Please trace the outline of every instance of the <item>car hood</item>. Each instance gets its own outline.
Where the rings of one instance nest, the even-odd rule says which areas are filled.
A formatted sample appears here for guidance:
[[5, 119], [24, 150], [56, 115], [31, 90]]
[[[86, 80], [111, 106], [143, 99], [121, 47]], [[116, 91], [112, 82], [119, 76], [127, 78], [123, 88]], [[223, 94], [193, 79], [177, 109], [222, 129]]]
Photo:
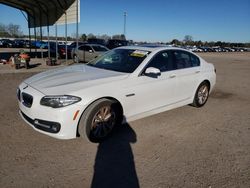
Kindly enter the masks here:
[[109, 83], [112, 81], [117, 81], [124, 78], [128, 76], [128, 73], [123, 73], [92, 67], [84, 64], [82, 65], [75, 65], [57, 69], [46, 71], [33, 76], [25, 80], [24, 82], [34, 88], [47, 95], [64, 94], [68, 94], [72, 92], [101, 84]]

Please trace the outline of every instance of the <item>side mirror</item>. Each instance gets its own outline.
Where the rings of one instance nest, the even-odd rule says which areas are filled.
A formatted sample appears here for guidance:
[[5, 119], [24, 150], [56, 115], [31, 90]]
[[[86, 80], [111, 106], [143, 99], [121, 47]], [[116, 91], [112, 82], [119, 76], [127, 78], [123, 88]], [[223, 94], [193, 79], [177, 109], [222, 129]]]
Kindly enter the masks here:
[[89, 53], [93, 53], [93, 50], [89, 50]]
[[151, 77], [156, 78], [161, 75], [161, 71], [157, 68], [153, 67], [148, 67], [145, 71], [145, 75]]

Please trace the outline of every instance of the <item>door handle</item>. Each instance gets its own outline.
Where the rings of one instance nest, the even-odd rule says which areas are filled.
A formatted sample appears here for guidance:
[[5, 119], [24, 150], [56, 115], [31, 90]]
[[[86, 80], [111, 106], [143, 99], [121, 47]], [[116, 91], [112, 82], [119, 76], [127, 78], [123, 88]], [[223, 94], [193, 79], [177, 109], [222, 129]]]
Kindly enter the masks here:
[[196, 71], [194, 72], [196, 73], [200, 73], [200, 70]]
[[176, 76], [177, 75], [174, 74], [170, 75], [170, 78], [175, 78]]

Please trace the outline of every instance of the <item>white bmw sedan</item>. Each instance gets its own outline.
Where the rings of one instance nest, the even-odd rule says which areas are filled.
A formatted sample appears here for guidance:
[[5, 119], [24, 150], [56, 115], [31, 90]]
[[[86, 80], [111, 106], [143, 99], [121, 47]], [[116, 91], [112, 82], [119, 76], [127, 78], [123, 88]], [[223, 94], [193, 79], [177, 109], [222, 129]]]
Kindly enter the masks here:
[[132, 47], [130, 46], [117, 48], [95, 59], [87, 64], [80, 64], [47, 71], [33, 76], [27, 79], [20, 84], [17, 90], [17, 94], [21, 117], [31, 126], [36, 130], [40, 132], [59, 139], [70, 139], [78, 136], [87, 137], [90, 141], [95, 142], [101, 141], [109, 135], [115, 126], [124, 122], [134, 120], [179, 107], [190, 104], [196, 107], [200, 107], [205, 104], [216, 82], [216, 75], [214, 66], [192, 52], [183, 49], [170, 47]]

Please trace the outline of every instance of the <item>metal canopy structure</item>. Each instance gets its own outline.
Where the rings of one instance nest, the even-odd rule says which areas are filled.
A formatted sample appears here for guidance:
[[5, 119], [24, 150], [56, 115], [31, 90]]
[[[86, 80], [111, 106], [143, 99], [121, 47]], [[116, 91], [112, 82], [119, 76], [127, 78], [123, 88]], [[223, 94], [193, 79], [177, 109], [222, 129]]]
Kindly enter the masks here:
[[[20, 10], [26, 12], [28, 16], [27, 20], [28, 22], [29, 33], [30, 49], [31, 54], [31, 41], [30, 28], [34, 28], [35, 42], [37, 39], [36, 32], [36, 28], [40, 26], [40, 39], [42, 42], [42, 27], [45, 26], [47, 27], [48, 39], [48, 56], [50, 59], [50, 51], [49, 26], [55, 25], [56, 35], [56, 52], [58, 51], [57, 34], [57, 21], [64, 19], [65, 21], [65, 37], [66, 41], [65, 45], [66, 51], [66, 56], [65, 58], [67, 62], [67, 13], [69, 9], [71, 19], [75, 17], [76, 21], [72, 23], [76, 23], [76, 48], [78, 48], [78, 25], [80, 12], [79, 11], [79, 6], [80, 0], [0, 0], [0, 3]], [[74, 12], [75, 9], [75, 16], [72, 17], [72, 11]], [[55, 59], [58, 59], [57, 54]], [[35, 49], [37, 55], [37, 51], [35, 47]], [[42, 56], [43, 58], [43, 53]]]
[[76, 0], [0, 0], [0, 3], [19, 9], [26, 12], [28, 16], [28, 27], [31, 28], [39, 27], [48, 26], [54, 25], [56, 22], [65, 12], [75, 1]]

